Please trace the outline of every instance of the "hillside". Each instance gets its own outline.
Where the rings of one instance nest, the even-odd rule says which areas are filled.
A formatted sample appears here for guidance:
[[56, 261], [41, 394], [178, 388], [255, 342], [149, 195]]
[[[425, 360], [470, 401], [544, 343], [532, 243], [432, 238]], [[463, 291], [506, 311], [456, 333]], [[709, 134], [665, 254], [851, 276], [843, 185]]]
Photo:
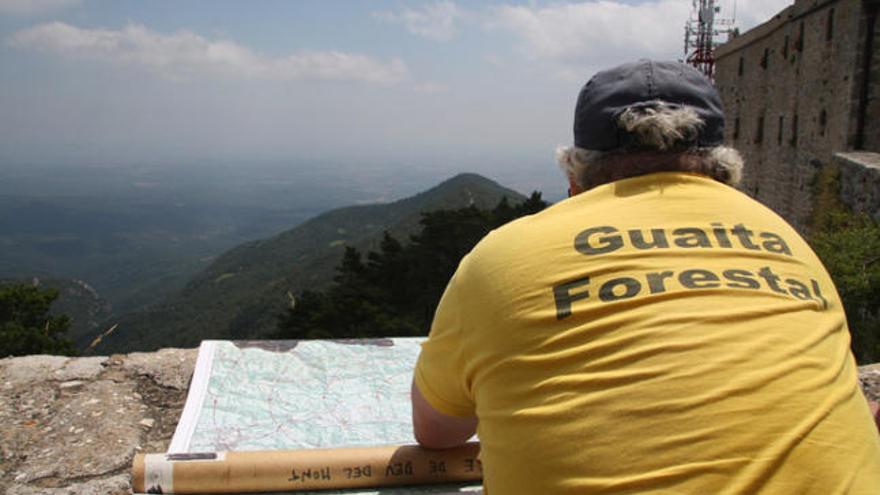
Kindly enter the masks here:
[[116, 331], [106, 337], [96, 351], [101, 353], [156, 349], [165, 346], [193, 346], [208, 338], [261, 338], [273, 331], [278, 317], [288, 302], [288, 292], [295, 293], [307, 288], [320, 288], [329, 284], [346, 245], [365, 251], [376, 248], [385, 230], [399, 239], [406, 239], [417, 230], [422, 212], [465, 207], [492, 208], [505, 196], [515, 203], [524, 200], [522, 195], [476, 174], [462, 174], [420, 194], [391, 203], [348, 207], [329, 211], [272, 238], [243, 244], [227, 252], [191, 280], [181, 292], [164, 303], [149, 310], [126, 315], [108, 322], [105, 327], [118, 323]]
[[4, 163], [0, 170], [0, 279], [75, 279], [84, 281], [110, 303], [114, 314], [124, 314], [157, 304], [182, 289], [193, 276], [205, 269], [216, 256], [240, 244], [280, 233], [322, 212], [368, 198], [383, 197], [396, 189], [362, 180], [340, 181], [338, 170], [301, 170], [297, 163], [276, 166], [249, 164], [236, 167], [187, 165], [178, 167], [145, 166], [79, 167], [74, 169], [46, 166], [29, 167]]

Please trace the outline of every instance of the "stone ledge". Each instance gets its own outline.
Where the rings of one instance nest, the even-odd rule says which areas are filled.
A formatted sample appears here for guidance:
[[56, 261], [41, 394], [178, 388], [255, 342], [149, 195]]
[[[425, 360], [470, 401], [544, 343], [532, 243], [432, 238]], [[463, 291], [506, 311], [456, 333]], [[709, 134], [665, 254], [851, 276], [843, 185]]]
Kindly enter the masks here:
[[839, 152], [833, 155], [834, 163], [840, 167], [840, 197], [847, 205], [855, 211], [867, 213], [876, 220], [880, 222], [880, 153], [861, 151]]
[[[103, 357], [69, 358], [53, 356], [34, 356], [0, 359], [0, 476], [0, 492], [12, 495], [66, 494], [122, 495], [131, 493], [129, 471], [133, 456], [138, 452], [164, 452], [167, 448], [184, 404], [188, 382], [194, 367], [198, 349], [164, 349], [157, 352]], [[859, 368], [860, 377], [867, 396], [880, 400], [880, 363]]]
[[0, 493], [19, 494], [131, 494], [129, 475], [131, 462], [136, 452], [160, 452], [166, 450], [183, 407], [189, 379], [194, 367], [197, 349], [164, 349], [158, 352], [102, 357], [69, 358], [54, 356], [27, 356], [0, 360], [0, 468]]

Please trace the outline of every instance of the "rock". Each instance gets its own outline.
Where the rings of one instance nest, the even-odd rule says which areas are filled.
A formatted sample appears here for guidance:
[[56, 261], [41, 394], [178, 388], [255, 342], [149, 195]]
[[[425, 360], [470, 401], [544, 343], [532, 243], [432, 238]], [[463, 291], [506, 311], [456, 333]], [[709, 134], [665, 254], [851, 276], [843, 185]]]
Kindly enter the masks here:
[[859, 374], [862, 387], [865, 393], [871, 400], [880, 401], [880, 363], [863, 366], [859, 368]]
[[[134, 446], [139, 443], [141, 431], [138, 426], [139, 404], [124, 400], [124, 396], [133, 392], [135, 383], [120, 383], [104, 380], [98, 380], [82, 386], [81, 393], [74, 396], [61, 396], [48, 406], [48, 411], [37, 419], [40, 425], [53, 428], [49, 433], [35, 432], [23, 436], [13, 450], [27, 461], [18, 464], [15, 479], [24, 483], [46, 479], [65, 480], [103, 475], [128, 467], [134, 454]], [[97, 404], [92, 398], [100, 398]]]
[[153, 378], [159, 385], [180, 390], [186, 390], [195, 365], [198, 349], [184, 349], [168, 348], [152, 353], [133, 353], [127, 356], [122, 363], [123, 369]]
[[59, 356], [37, 355], [0, 359], [0, 382], [6, 382], [15, 387], [37, 382], [43, 382], [52, 377], [54, 372], [61, 369], [67, 362], [70, 358]]
[[8, 477], [24, 476], [15, 469], [24, 458], [23, 446], [32, 444], [36, 439], [47, 435], [51, 416], [58, 392], [54, 384], [49, 382], [31, 384], [23, 389], [4, 390], [0, 391], [0, 447], [0, 493], [3, 493], [3, 482]]
[[103, 363], [107, 361], [107, 357], [82, 357], [84, 358], [71, 359], [60, 369], [56, 370], [53, 374], [54, 378], [60, 381], [75, 380], [90, 380], [96, 378], [104, 369]]
[[66, 486], [53, 488], [47, 487], [36, 487], [21, 485], [12, 486], [5, 492], [9, 495], [120, 495], [127, 495], [131, 493], [129, 475], [125, 474], [121, 474], [109, 478], [92, 480], [84, 482], [74, 482]]
[[64, 382], [59, 385], [59, 389], [63, 391], [69, 391], [77, 389], [81, 387], [85, 382], [78, 380], [74, 380], [72, 381]]
[[115, 494], [130, 493], [128, 472], [136, 448], [159, 453], [167, 448], [181, 411], [197, 350], [168, 349], [154, 353], [140, 353], [131, 359], [127, 356], [72, 358], [53, 356], [34, 356], [0, 359], [0, 493], [19, 494]]

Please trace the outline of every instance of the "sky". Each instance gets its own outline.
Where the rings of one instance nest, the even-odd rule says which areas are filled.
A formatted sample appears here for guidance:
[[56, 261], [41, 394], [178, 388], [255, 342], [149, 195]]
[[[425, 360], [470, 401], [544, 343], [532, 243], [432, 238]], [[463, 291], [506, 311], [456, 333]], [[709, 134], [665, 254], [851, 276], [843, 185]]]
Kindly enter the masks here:
[[[342, 1], [0, 0], [0, 164], [35, 164], [58, 167], [148, 165], [185, 167], [197, 164], [256, 167], [263, 163], [283, 163], [293, 167], [338, 167], [343, 170], [378, 170], [392, 178], [396, 171], [424, 170], [441, 175], [458, 171], [474, 171], [525, 188], [532, 178], [539, 186], [557, 173], [553, 160], [555, 146], [570, 143], [573, 106], [579, 89], [595, 71], [640, 58], [683, 59], [683, 30], [692, 8], [689, 0], [605, 0], [581, 2], [447, 1]], [[781, 0], [722, 0], [720, 16], [734, 16], [742, 32], [769, 19], [790, 2]]]

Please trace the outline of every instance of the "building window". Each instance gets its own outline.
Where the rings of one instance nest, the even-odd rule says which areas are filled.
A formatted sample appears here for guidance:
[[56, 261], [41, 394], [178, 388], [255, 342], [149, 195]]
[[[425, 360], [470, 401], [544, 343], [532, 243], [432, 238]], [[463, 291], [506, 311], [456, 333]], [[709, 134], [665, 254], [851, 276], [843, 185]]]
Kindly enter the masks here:
[[738, 71], [738, 75], [741, 76], [743, 75], [744, 69], [744, 59], [742, 56], [739, 58]]
[[768, 68], [769, 60], [769, 49], [765, 48], [763, 52], [762, 58], [760, 64], [763, 69], [767, 69]]
[[785, 116], [781, 115], [778, 118], [778, 126], [777, 143], [778, 145], [782, 145], [784, 130], [784, 117]]
[[833, 7], [829, 9], [828, 15], [826, 21], [826, 42], [830, 42], [833, 38], [834, 22], [834, 18], [835, 10]]
[[819, 116], [819, 132], [820, 136], [825, 136], [826, 129], [827, 125], [827, 114], [825, 109], [822, 109]]
[[763, 142], [765, 118], [762, 114], [758, 119], [755, 137], [754, 142], [758, 144]]
[[734, 121], [733, 136], [733, 140], [736, 141], [739, 139], [740, 129], [740, 120], [739, 116], [737, 116]]
[[797, 40], [796, 39], [795, 47], [798, 52], [802, 52], [804, 48], [804, 38], [805, 34], [804, 27], [804, 23], [802, 20], [799, 24], [799, 32]]
[[789, 143], [792, 146], [796, 146], [798, 141], [798, 115], [794, 114], [792, 119], [791, 136]]
[[788, 59], [789, 51], [789, 37], [787, 34], [784, 39], [783, 50], [783, 58], [787, 60]]

